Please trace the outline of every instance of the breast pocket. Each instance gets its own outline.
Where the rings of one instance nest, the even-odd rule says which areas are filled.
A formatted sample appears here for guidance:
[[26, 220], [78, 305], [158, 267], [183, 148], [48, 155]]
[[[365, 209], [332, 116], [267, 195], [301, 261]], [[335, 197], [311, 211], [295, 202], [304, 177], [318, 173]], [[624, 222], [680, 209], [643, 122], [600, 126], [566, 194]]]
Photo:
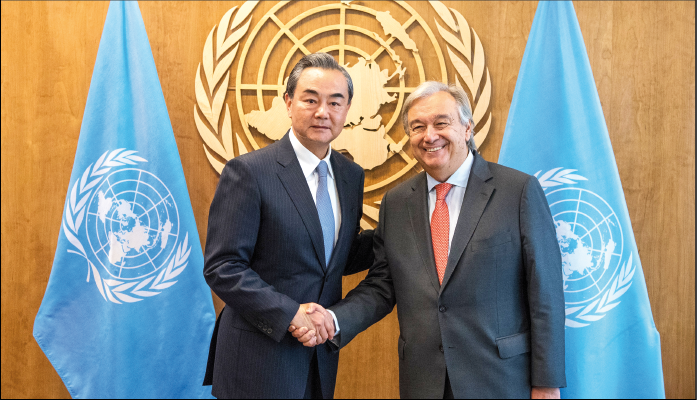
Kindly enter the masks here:
[[488, 238], [480, 240], [473, 241], [470, 245], [471, 251], [478, 251], [487, 249], [507, 243], [512, 241], [512, 234], [508, 231], [506, 232], [498, 233]]

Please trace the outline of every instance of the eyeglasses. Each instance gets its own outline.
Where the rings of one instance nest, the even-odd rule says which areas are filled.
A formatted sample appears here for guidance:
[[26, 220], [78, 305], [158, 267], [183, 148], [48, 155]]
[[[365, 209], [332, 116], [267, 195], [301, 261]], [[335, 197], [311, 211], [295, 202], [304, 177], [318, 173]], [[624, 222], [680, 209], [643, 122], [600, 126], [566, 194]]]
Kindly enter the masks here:
[[[439, 133], [449, 128], [452, 124], [452, 120], [447, 118], [440, 118], [435, 121], [431, 125], [436, 132]], [[428, 126], [427, 124], [419, 123], [414, 123], [409, 129], [409, 136], [422, 136], [427, 132]]]

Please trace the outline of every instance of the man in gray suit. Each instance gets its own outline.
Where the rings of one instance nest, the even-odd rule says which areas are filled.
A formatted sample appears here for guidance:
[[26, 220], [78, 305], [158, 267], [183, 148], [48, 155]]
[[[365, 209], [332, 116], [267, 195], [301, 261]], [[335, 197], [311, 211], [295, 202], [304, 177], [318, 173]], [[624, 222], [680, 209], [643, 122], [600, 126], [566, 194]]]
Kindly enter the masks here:
[[[477, 153], [474, 142], [472, 115], [463, 89], [427, 81], [406, 99], [402, 122], [409, 135], [413, 153], [425, 171], [388, 192], [382, 200], [378, 227], [374, 236], [375, 262], [365, 280], [329, 311], [335, 314], [338, 325], [333, 343], [343, 348], [358, 334], [390, 313], [397, 303], [400, 334], [398, 341], [401, 398], [559, 398], [559, 388], [565, 386], [564, 301], [560, 254], [553, 222], [544, 193], [536, 178], [482, 159]], [[293, 336], [306, 343], [309, 338], [296, 331]]]

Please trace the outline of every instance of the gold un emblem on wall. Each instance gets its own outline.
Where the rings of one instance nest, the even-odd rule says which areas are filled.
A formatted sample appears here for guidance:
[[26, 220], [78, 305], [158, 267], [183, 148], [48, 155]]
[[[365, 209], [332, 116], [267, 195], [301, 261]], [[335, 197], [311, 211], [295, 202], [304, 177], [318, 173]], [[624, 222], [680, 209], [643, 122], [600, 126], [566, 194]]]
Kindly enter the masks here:
[[[291, 126], [283, 99], [287, 75], [302, 55], [324, 51], [334, 56], [347, 69], [354, 83], [354, 97], [344, 130], [331, 146], [349, 156], [366, 171], [362, 228], [373, 227], [378, 219], [378, 205], [385, 191], [419, 172], [420, 168], [413, 156], [399, 118], [404, 100], [418, 85], [427, 80], [455, 83], [464, 88], [471, 102], [478, 147], [484, 142], [493, 120], [490, 112], [491, 82], [481, 41], [461, 13], [436, 1], [428, 2], [440, 19], [434, 19], [439, 35], [446, 43], [446, 48], [454, 73], [448, 75], [444, 55], [429, 24], [406, 2], [331, 2], [308, 9], [308, 2], [280, 2], [275, 4], [247, 0], [242, 6], [231, 8], [211, 30], [204, 45], [203, 58], [197, 69], [195, 80], [196, 101], [194, 117], [198, 131], [204, 142], [204, 151], [213, 168], [220, 174], [227, 160], [261, 148], [282, 138]], [[259, 20], [252, 14], [257, 5], [270, 8]], [[238, 119], [231, 118], [231, 109], [237, 112]], [[253, 19], [257, 21], [248, 36]], [[239, 52], [236, 69], [233, 65]], [[244, 36], [246, 40], [238, 52]], [[385, 10], [375, 10], [377, 5]]]

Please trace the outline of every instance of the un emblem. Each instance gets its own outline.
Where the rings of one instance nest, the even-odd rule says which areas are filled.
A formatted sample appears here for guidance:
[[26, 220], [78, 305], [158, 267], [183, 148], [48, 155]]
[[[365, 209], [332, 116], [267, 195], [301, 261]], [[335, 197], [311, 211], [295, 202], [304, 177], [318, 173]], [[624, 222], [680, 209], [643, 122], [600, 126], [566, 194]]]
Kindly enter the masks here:
[[[544, 189], [554, 222], [562, 257], [562, 269], [566, 307], [566, 326], [576, 328], [587, 326], [589, 322], [599, 321], [606, 313], [620, 304], [619, 298], [630, 288], [634, 271], [631, 254], [623, 264], [624, 245], [623, 234], [620, 222], [615, 212], [605, 200], [594, 192], [576, 187], [563, 186], [587, 180], [582, 176], [575, 174], [576, 170], [556, 168], [538, 177], [541, 171], [535, 174]], [[552, 187], [558, 188], [548, 191]]]
[[[428, 2], [438, 17], [434, 19], [437, 35], [423, 17], [406, 2], [382, 2], [378, 10], [375, 2], [333, 1], [308, 9], [306, 2], [281, 2], [274, 4], [259, 18], [252, 14], [259, 2], [247, 1], [241, 6], [231, 8], [211, 30], [204, 45], [202, 62], [198, 67], [195, 78], [196, 101], [194, 118], [207, 159], [220, 175], [226, 160], [261, 148], [283, 137], [291, 126], [283, 98], [289, 71], [303, 55], [318, 52], [330, 53], [346, 68], [353, 81], [355, 94], [343, 131], [332, 144], [333, 149], [348, 153], [366, 172], [364, 215], [360, 226], [368, 228], [379, 219], [377, 204], [389, 187], [416, 174], [420, 170], [399, 120], [404, 100], [420, 84], [427, 80], [456, 83], [468, 93], [475, 124], [475, 141], [478, 146], [484, 141], [492, 122], [490, 103], [492, 86], [481, 40], [460, 12], [437, 1]], [[449, 56], [454, 73], [448, 76], [445, 53]], [[441, 37], [447, 46], [444, 52], [436, 37]]]
[[174, 279], [184, 270], [189, 255], [188, 234], [180, 242], [180, 222], [176, 202], [166, 185], [152, 173], [137, 167], [139, 163], [148, 162], [133, 151], [118, 149], [111, 152], [105, 152], [94, 164], [90, 165], [73, 185], [65, 210], [64, 232], [74, 248], [67, 251], [83, 256], [88, 262], [88, 282], [94, 274], [94, 282], [104, 299], [118, 304], [122, 302], [133, 303], [155, 295], [176, 283]]

